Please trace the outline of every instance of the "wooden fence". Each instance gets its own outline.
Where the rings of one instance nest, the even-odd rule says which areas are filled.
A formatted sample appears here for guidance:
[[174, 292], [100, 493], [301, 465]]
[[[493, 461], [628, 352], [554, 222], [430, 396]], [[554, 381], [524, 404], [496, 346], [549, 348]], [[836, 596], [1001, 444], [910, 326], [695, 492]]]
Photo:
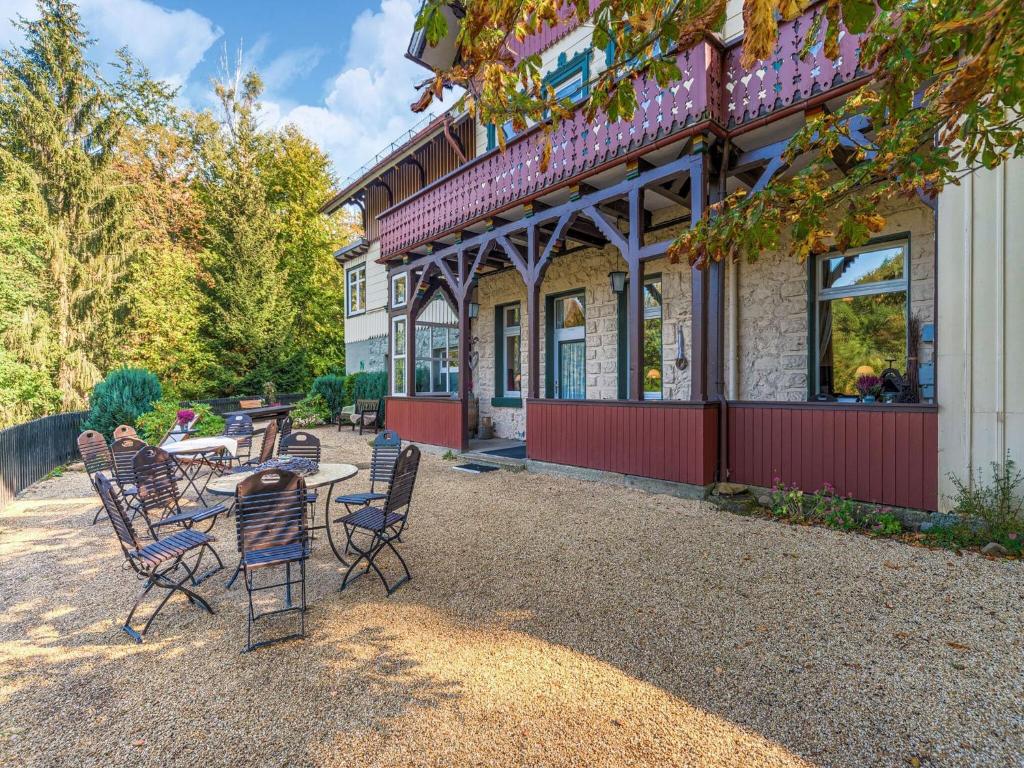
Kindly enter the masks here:
[[[56, 468], [78, 458], [76, 439], [81, 430], [81, 423], [88, 412], [83, 411], [50, 415], [5, 429], [0, 431], [0, 509], [13, 500], [16, 494], [43, 478]], [[190, 402], [208, 404], [216, 414], [239, 409], [239, 397], [202, 400]], [[294, 403], [305, 396], [301, 393], [290, 393], [277, 396], [279, 401], [286, 404]]]
[[44, 477], [56, 468], [77, 457], [76, 438], [80, 431], [80, 425], [87, 412], [70, 412], [47, 416], [0, 431], [0, 509], [13, 500], [17, 493]]

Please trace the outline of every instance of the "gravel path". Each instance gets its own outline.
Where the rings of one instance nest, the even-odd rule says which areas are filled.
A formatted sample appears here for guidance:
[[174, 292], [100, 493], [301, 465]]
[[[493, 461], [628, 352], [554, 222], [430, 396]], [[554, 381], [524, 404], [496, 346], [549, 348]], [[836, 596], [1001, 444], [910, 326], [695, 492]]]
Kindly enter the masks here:
[[[109, 524], [89, 526], [96, 503], [83, 473], [73, 473], [39, 484], [0, 514], [0, 765], [5, 766], [702, 766], [1024, 766], [1024, 571], [1022, 564], [913, 548], [899, 543], [736, 516], [699, 503], [583, 481], [503, 471], [477, 477], [454, 472], [439, 456], [425, 455], [404, 550], [415, 578], [387, 600], [379, 581], [366, 577], [339, 594], [341, 571], [320, 539], [309, 570], [308, 638], [243, 655], [246, 598], [241, 587], [227, 593], [219, 576], [199, 588], [218, 612], [213, 618], [172, 599], [142, 647], [132, 644], [118, 629], [138, 585], [123, 563]], [[364, 462], [370, 457], [365, 440], [323, 429], [325, 460]], [[233, 554], [233, 522], [217, 524], [226, 562]], [[365, 472], [348, 487], [363, 487]]]

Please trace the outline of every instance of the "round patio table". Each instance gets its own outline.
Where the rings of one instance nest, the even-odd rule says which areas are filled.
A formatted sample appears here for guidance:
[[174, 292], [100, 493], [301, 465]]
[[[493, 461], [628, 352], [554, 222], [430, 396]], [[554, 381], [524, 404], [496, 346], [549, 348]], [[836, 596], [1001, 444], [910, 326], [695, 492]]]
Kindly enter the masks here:
[[[353, 477], [359, 472], [355, 465], [343, 463], [319, 463], [317, 472], [304, 477], [307, 489], [328, 487], [324, 505], [324, 525], [310, 525], [310, 530], [325, 529], [332, 550], [339, 561], [344, 565], [348, 563], [333, 541], [330, 526], [330, 504], [335, 485]], [[244, 480], [254, 474], [254, 471], [229, 473], [210, 481], [207, 488], [211, 493], [226, 496], [234, 495], [237, 486]], [[231, 587], [238, 575], [238, 570], [229, 581], [227, 587]]]
[[[205, 460], [212, 456], [216, 456], [224, 454], [234, 457], [237, 451], [237, 440], [233, 438], [224, 436], [212, 436], [181, 440], [161, 446], [176, 462], [181, 470], [187, 485], [195, 491], [201, 503], [206, 504], [203, 494], [206, 486], [201, 490], [196, 483], [200, 472], [207, 463]], [[212, 472], [207, 477], [207, 485], [212, 476]], [[201, 461], [188, 461], [197, 458]]]

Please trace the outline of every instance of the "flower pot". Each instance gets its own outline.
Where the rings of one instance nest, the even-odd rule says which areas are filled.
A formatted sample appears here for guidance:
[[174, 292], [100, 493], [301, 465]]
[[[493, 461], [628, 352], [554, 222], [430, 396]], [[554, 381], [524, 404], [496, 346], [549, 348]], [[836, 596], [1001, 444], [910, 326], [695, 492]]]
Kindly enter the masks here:
[[866, 404], [872, 404], [876, 402], [876, 397], [873, 395], [866, 395], [862, 397], [862, 402]]

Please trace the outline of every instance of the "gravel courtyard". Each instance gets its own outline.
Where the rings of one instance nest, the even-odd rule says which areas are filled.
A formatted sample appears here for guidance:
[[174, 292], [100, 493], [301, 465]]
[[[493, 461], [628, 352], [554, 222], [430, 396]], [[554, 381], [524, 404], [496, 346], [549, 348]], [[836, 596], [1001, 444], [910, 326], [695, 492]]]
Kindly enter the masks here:
[[[468, 477], [437, 455], [425, 455], [404, 550], [414, 578], [390, 598], [370, 575], [339, 594], [341, 569], [321, 538], [309, 567], [308, 638], [244, 654], [246, 598], [240, 585], [228, 593], [220, 574], [198, 588], [218, 612], [211, 618], [175, 596], [140, 647], [118, 630], [139, 583], [124, 565], [109, 523], [90, 524], [97, 503], [82, 472], [40, 483], [0, 513], [0, 766], [744, 766], [1019, 766], [1024, 764], [1024, 566], [733, 515], [703, 504], [590, 482], [507, 471]], [[364, 437], [320, 429], [327, 461], [367, 462], [370, 452]], [[219, 551], [233, 563], [234, 522], [218, 522]], [[363, 471], [345, 487], [359, 490], [366, 481]]]

